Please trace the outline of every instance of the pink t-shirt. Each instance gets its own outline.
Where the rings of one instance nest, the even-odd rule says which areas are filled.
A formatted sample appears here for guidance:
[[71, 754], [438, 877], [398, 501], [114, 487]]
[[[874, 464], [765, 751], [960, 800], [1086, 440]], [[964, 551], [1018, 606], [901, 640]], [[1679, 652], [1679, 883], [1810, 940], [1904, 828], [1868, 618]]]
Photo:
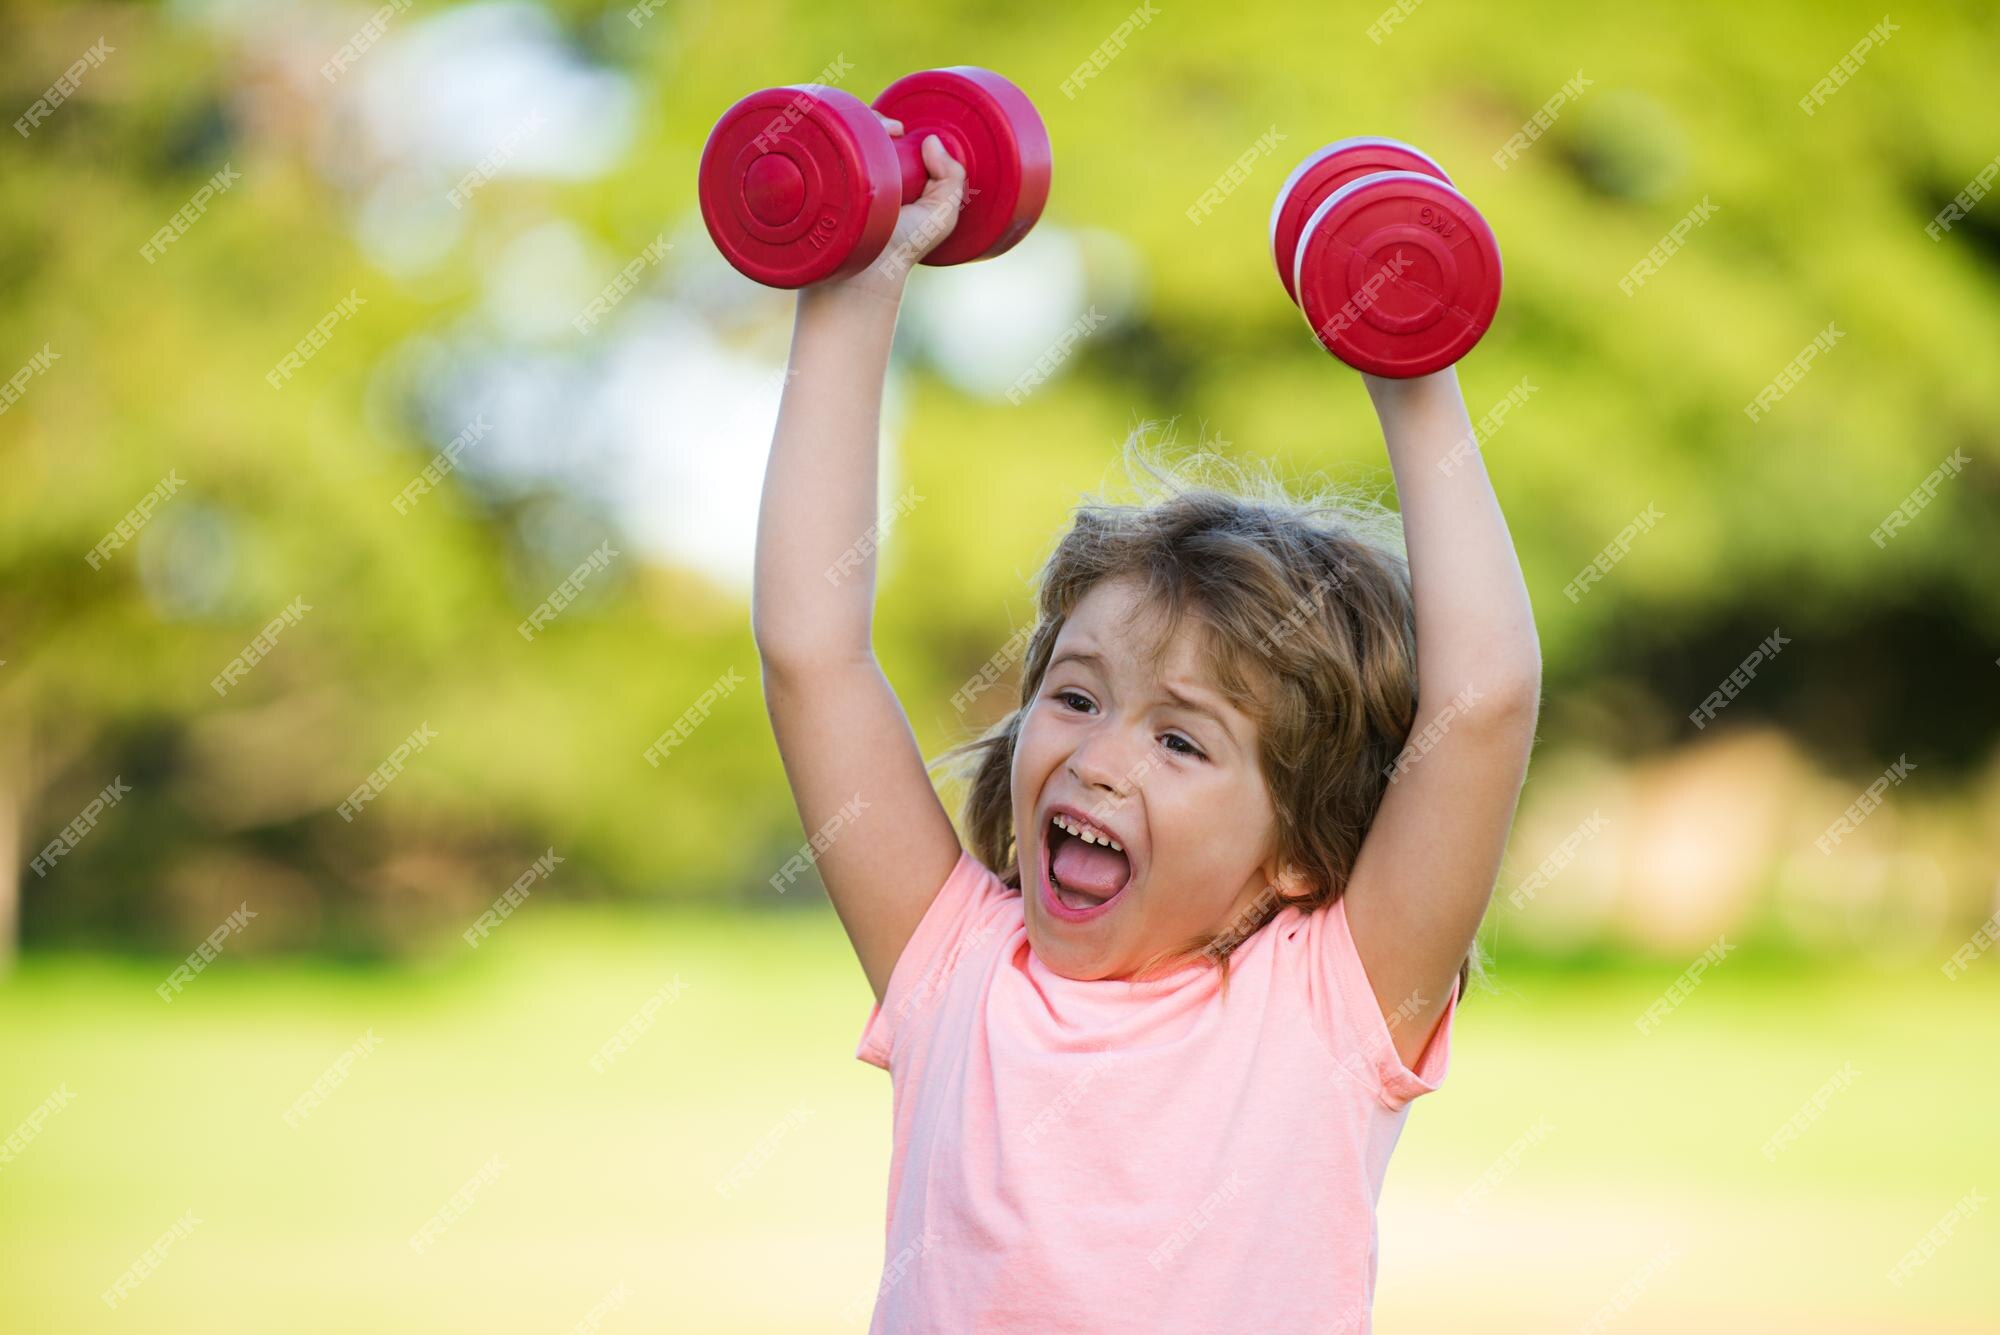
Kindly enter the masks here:
[[1290, 906], [1234, 949], [1226, 1004], [1215, 968], [1200, 964], [1142, 982], [1069, 980], [1048, 970], [1028, 945], [1022, 896], [965, 850], [894, 967], [883, 1003], [872, 1007], [855, 1055], [892, 1073], [893, 1128], [884, 1268], [870, 1332], [1144, 1332], [1242, 1330], [1358, 1335], [1368, 1332], [1377, 1260], [1375, 1205], [1411, 1099], [1438, 1088], [1446, 1072], [1458, 984], [1415, 1071], [1400, 1060], [1349, 933], [1343, 903], [1308, 914]]

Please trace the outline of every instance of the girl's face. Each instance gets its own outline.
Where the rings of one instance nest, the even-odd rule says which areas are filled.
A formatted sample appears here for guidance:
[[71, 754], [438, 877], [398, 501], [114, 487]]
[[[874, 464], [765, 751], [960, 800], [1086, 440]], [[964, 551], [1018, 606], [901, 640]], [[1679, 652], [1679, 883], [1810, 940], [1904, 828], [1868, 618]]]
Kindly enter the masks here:
[[[1027, 932], [1038, 958], [1061, 976], [1078, 979], [1125, 978], [1153, 955], [1237, 927], [1240, 916], [1274, 880], [1275, 813], [1259, 765], [1255, 721], [1228, 702], [1203, 670], [1195, 623], [1185, 619], [1155, 676], [1133, 656], [1126, 616], [1141, 608], [1140, 634], [1157, 635], [1158, 612], [1141, 606], [1142, 588], [1133, 580], [1103, 581], [1084, 596], [1059, 634], [1045, 675], [1022, 723], [1010, 775]], [[1124, 883], [1108, 899], [1051, 886], [1051, 861], [1070, 868], [1073, 881], [1090, 881], [1093, 862], [1113, 887], [1121, 880], [1115, 852], [1063, 848], [1073, 837], [1053, 826], [1052, 817], [1065, 807], [1123, 845]]]

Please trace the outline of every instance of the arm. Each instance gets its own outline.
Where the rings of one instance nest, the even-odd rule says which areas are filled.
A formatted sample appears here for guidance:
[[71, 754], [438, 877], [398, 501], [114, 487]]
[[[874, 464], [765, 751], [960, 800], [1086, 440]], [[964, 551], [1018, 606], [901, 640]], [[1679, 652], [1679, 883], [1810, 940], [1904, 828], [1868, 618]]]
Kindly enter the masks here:
[[932, 179], [921, 198], [903, 208], [891, 243], [874, 266], [855, 277], [802, 289], [798, 301], [790, 363], [763, 487], [754, 560], [752, 622], [774, 734], [807, 836], [827, 834], [816, 865], [878, 1001], [884, 996], [896, 960], [962, 852], [955, 832], [939, 801], [907, 719], [871, 650], [880, 398], [890, 346], [909, 266], [951, 231], [964, 190], [964, 170], [931, 141], [924, 154]]
[[1385, 1016], [1404, 1015], [1391, 1031], [1406, 1065], [1422, 1054], [1489, 903], [1532, 745], [1540, 694], [1540, 652], [1525, 583], [1481, 455], [1444, 470], [1445, 455], [1473, 433], [1453, 367], [1427, 376], [1402, 381], [1363, 376], [1385, 435], [1402, 511], [1415, 606], [1419, 703], [1409, 741], [1357, 859], [1346, 897], [1350, 929]]

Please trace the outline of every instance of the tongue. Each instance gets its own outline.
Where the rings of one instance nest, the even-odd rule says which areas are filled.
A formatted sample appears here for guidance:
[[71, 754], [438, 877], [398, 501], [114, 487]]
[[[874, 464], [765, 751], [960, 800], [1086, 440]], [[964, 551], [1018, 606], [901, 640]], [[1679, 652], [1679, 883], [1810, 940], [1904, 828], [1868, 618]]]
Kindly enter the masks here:
[[1105, 899], [1118, 892], [1130, 877], [1130, 865], [1125, 855], [1102, 845], [1088, 843], [1070, 836], [1062, 840], [1053, 855], [1052, 870], [1064, 887]]

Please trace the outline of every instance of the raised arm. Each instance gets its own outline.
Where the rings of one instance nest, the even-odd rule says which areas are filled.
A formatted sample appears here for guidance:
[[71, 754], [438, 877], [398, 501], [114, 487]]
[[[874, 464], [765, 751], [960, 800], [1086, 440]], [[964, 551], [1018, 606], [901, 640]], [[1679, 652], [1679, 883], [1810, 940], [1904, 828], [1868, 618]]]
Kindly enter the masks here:
[[853, 277], [800, 290], [789, 367], [762, 492], [755, 552], [752, 621], [772, 728], [818, 870], [878, 1001], [884, 996], [894, 963], [962, 852], [954, 830], [936, 795], [906, 716], [874, 656], [871, 630], [876, 564], [879, 423], [882, 383], [909, 266], [950, 233], [964, 192], [964, 172], [932, 139], [923, 148], [931, 180], [920, 199], [903, 207], [892, 242], [872, 267]]
[[1411, 1065], [1423, 1051], [1490, 901], [1533, 741], [1540, 696], [1540, 650], [1524, 579], [1480, 453], [1463, 447], [1474, 435], [1453, 367], [1427, 376], [1401, 381], [1363, 375], [1384, 431], [1403, 518], [1415, 604], [1418, 692], [1417, 716], [1346, 891], [1347, 913], [1356, 946], [1386, 1016], [1403, 1015], [1390, 1029], [1400, 1055]]

